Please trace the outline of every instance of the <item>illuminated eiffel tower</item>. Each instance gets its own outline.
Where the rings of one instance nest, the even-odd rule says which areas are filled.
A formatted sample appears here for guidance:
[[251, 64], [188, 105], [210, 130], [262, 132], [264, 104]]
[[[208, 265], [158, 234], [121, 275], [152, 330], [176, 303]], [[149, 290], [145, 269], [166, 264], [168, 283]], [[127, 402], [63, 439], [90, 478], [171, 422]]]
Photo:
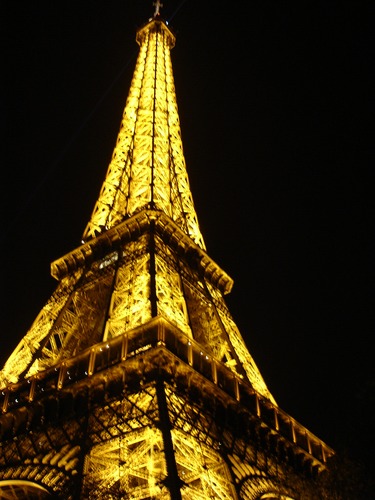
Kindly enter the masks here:
[[315, 482], [333, 450], [278, 407], [261, 376], [226, 305], [223, 296], [231, 291], [232, 280], [207, 254], [194, 207], [184, 159], [170, 55], [176, 37], [160, 16], [158, 1], [153, 17], [136, 32], [139, 53], [114, 151], [97, 201], [80, 246], [51, 264], [52, 275], [59, 282], [56, 289], [0, 372], [0, 498], [13, 499], [224, 499], [306, 499], [315, 498]]

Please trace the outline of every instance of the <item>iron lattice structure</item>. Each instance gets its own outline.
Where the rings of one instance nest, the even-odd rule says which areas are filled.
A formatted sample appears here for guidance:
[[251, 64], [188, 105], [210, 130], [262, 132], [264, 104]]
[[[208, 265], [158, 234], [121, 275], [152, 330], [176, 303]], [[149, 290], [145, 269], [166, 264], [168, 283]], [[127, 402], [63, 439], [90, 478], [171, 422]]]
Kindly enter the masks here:
[[0, 438], [0, 498], [34, 499], [208, 499], [315, 498], [314, 482], [333, 450], [279, 408], [269, 391], [225, 303], [224, 296], [231, 291], [232, 279], [207, 255], [192, 198], [184, 159], [170, 54], [176, 38], [158, 13], [136, 33], [140, 50], [113, 155], [97, 201], [79, 247], [51, 264], [52, 274], [59, 282], [56, 289], [0, 373]]

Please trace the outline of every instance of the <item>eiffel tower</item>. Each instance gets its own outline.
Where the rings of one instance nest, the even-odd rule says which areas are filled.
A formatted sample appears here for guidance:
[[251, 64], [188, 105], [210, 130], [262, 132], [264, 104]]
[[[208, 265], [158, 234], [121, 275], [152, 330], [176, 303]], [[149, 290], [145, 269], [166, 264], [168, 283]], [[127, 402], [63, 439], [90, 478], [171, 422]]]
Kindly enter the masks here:
[[250, 353], [226, 305], [224, 296], [231, 291], [232, 279], [208, 256], [191, 195], [183, 151], [170, 54], [176, 37], [160, 15], [160, 2], [156, 1], [154, 15], [136, 33], [139, 52], [114, 151], [102, 187], [79, 246], [51, 264], [51, 274], [58, 282], [56, 289], [0, 372], [0, 499], [207, 499], [312, 499], [316, 497], [316, 482], [334, 451], [277, 405]]

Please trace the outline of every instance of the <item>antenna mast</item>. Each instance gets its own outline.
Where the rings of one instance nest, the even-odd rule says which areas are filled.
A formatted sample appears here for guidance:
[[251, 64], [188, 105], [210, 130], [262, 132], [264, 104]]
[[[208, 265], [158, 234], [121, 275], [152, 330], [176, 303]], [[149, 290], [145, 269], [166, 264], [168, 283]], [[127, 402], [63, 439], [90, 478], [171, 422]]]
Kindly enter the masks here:
[[155, 0], [157, 1], [153, 2], [153, 6], [155, 6], [154, 18], [155, 17], [157, 17], [160, 13], [160, 8], [164, 6], [163, 5], [160, 1], [161, 0]]

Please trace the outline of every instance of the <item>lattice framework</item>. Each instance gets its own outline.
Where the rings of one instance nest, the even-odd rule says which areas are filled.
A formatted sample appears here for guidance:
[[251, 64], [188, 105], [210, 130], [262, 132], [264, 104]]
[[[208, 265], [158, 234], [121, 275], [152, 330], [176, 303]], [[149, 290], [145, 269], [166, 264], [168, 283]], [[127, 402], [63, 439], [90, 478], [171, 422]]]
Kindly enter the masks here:
[[[166, 487], [168, 473], [164, 454], [166, 445], [160, 429], [157, 395], [154, 385], [142, 389], [140, 393], [128, 396], [120, 403], [116, 401], [103, 410], [94, 413], [92, 418], [95, 419], [93, 441], [97, 443], [92, 447], [87, 459], [84, 487], [88, 491], [105, 492], [117, 490], [118, 495], [124, 495], [130, 490], [133, 499], [154, 498], [169, 498], [169, 491]], [[212, 445], [212, 439], [201, 439], [201, 434], [208, 435], [204, 420], [199, 423], [199, 433], [196, 425], [202, 418], [202, 412], [191, 406], [186, 406], [186, 400], [176, 395], [168, 387], [167, 392], [168, 410], [174, 423], [171, 433], [178, 474], [182, 484], [182, 498], [191, 499], [215, 498], [230, 499], [236, 498], [228, 467]], [[99, 435], [95, 429], [103, 429]], [[188, 420], [194, 425], [187, 424]]]
[[184, 157], [170, 52], [175, 42], [175, 37], [163, 22], [154, 20], [138, 32], [137, 37], [140, 49], [114, 152], [92, 216], [83, 236], [84, 240], [92, 238], [123, 221], [125, 217], [132, 215], [145, 208], [151, 208], [163, 211], [197, 244], [204, 249], [205, 245], [199, 226], [191, 193]]
[[[109, 340], [148, 323], [155, 317], [164, 317], [186, 335], [199, 342], [210, 355], [223, 362], [235, 373], [251, 382], [260, 393], [274, 401], [233, 320], [225, 303], [221, 269], [203, 253], [192, 261], [190, 257], [198, 252], [198, 247], [163, 214], [153, 211], [144, 211], [137, 216], [140, 221], [145, 218], [149, 221], [141, 228], [137, 225], [133, 229], [134, 219], [130, 218], [121, 225], [126, 237], [123, 242], [116, 227], [116, 237], [113, 242], [107, 235], [93, 240], [81, 248], [83, 259], [81, 264], [74, 252], [66, 256], [66, 267], [74, 266], [74, 272], [65, 272], [54, 294], [8, 361], [0, 375], [0, 385], [18, 381], [20, 376], [30, 376], [88, 348], [99, 342]], [[98, 257], [86, 261], [89, 250], [93, 254], [98, 253]]]
[[250, 354], [225, 304], [224, 295], [231, 290], [232, 281], [207, 255], [194, 208], [184, 160], [170, 56], [175, 37], [163, 21], [156, 17], [136, 33], [140, 51], [116, 144], [106, 176], [81, 246], [52, 264], [52, 274], [60, 281], [56, 290], [0, 373], [0, 441], [0, 496], [34, 492], [41, 499], [51, 495], [55, 498], [73, 500], [80, 493], [84, 499], [140, 498], [223, 499], [296, 498], [313, 499], [309, 472], [322, 469], [332, 450], [278, 408]]

